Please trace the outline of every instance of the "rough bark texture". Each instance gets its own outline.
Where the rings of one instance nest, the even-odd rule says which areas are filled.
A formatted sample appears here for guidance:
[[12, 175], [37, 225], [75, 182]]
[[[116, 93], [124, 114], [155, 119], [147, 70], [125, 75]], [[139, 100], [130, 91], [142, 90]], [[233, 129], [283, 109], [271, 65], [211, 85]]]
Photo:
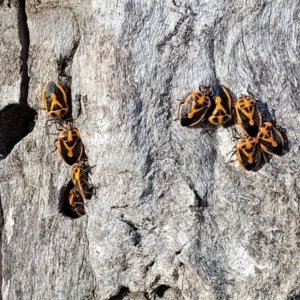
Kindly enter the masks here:
[[[300, 8], [297, 1], [213, 0], [188, 1], [114, 0], [75, 1], [49, 0], [1, 0], [0, 5], [0, 110], [10, 103], [30, 106], [21, 111], [0, 111], [0, 149], [4, 159], [0, 163], [0, 193], [4, 224], [2, 228], [2, 296], [4, 300], [19, 299], [124, 299], [298, 299], [300, 291], [300, 242], [299, 205], [300, 177], [299, 152]], [[242, 171], [236, 162], [228, 164], [231, 150], [235, 144], [231, 128], [183, 128], [176, 119], [179, 101], [201, 84], [208, 84], [216, 80], [229, 87], [235, 95], [247, 88], [269, 106], [269, 110], [275, 112], [277, 124], [285, 128], [290, 149], [283, 157], [274, 157], [257, 172]], [[75, 124], [80, 130], [90, 164], [95, 165], [91, 179], [96, 188], [96, 195], [85, 204], [87, 215], [74, 221], [57, 213], [59, 189], [70, 179], [70, 169], [53, 150], [55, 137], [47, 132], [57, 133], [55, 126], [44, 127], [47, 118], [40, 99], [43, 84], [51, 80], [57, 81], [58, 74], [72, 77], [71, 85], [73, 117], [81, 113]], [[24, 125], [27, 129], [11, 151], [7, 132], [14, 137]], [[20, 117], [25, 123], [7, 125], [12, 118], [28, 111], [28, 118]], [[36, 109], [38, 116], [32, 133], [34, 113], [30, 108]]]

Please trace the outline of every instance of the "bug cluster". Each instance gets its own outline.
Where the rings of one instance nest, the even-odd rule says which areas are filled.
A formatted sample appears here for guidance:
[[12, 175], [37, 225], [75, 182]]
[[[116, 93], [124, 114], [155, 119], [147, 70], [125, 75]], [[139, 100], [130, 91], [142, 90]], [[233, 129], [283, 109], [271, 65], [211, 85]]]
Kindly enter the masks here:
[[200, 86], [198, 91], [191, 92], [181, 103], [179, 109], [179, 115], [178, 117], [182, 126], [193, 126], [197, 124], [206, 119], [210, 124], [217, 125], [224, 124], [228, 122], [232, 119], [232, 99], [228, 90], [226, 87], [218, 84], [215, 84], [211, 86]]
[[246, 170], [255, 170], [262, 161], [262, 157], [267, 162], [266, 156], [275, 154], [278, 155], [282, 154], [284, 143], [284, 139], [279, 131], [271, 120], [263, 120], [262, 113], [258, 106], [257, 100], [252, 97], [243, 94], [233, 103], [230, 91], [224, 86], [217, 83], [210, 86], [200, 86], [198, 91], [191, 92], [185, 99], [181, 101], [179, 108], [178, 118], [182, 126], [194, 126], [202, 121], [206, 121], [210, 124], [214, 125], [218, 125], [234, 123], [238, 124], [242, 132], [234, 150], [237, 154], [237, 159], [241, 167]]
[[278, 155], [282, 154], [284, 144], [284, 140], [281, 134], [271, 120], [263, 120], [262, 113], [258, 106], [258, 102], [251, 96], [241, 94], [235, 105], [235, 110], [237, 122], [242, 132], [242, 137], [237, 142], [236, 148], [237, 158], [241, 167], [247, 170], [255, 170], [261, 162], [263, 156], [266, 162], [266, 155]]
[[68, 97], [65, 89], [61, 84], [50, 81], [44, 87], [42, 91], [42, 102], [46, 110], [47, 116], [60, 126], [56, 141], [56, 147], [59, 155], [63, 161], [72, 167], [71, 171], [72, 179], [61, 189], [59, 199], [59, 211], [65, 216], [72, 218], [76, 218], [85, 215], [84, 200], [90, 199], [93, 192], [93, 188], [89, 181], [89, 173], [91, 169], [89, 165], [79, 130], [73, 126], [73, 122], [69, 122], [63, 118], [69, 113]]

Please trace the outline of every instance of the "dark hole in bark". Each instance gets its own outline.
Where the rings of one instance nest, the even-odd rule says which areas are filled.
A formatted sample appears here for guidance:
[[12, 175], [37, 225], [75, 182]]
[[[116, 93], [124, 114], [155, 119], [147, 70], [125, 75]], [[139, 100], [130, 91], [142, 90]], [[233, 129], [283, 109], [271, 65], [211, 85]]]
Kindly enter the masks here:
[[141, 236], [139, 232], [138, 233], [138, 228], [136, 227], [132, 221], [128, 220], [126, 220], [122, 219], [123, 222], [127, 224], [130, 228], [131, 232], [131, 235], [134, 246], [136, 246], [140, 243], [141, 239]]
[[25, 104], [10, 104], [3, 108], [0, 112], [0, 159], [4, 158], [12, 151], [13, 147], [29, 133], [32, 131], [35, 125], [35, 118], [37, 114], [36, 111]]
[[123, 287], [119, 290], [121, 291], [116, 295], [111, 297], [109, 300], [123, 300], [125, 296], [127, 296], [130, 292], [128, 288], [127, 287]]
[[[3, 215], [2, 204], [1, 199], [0, 198], [0, 247], [2, 250], [2, 237], [4, 221]], [[1, 258], [0, 265], [0, 286], [2, 286], [2, 254], [0, 254], [0, 260]], [[2, 290], [0, 287], [0, 292], [2, 296]], [[0, 295], [0, 299], [2, 300], [2, 298]]]
[[165, 293], [170, 287], [165, 285], [161, 285], [159, 286], [158, 287], [156, 293], [159, 298], [162, 298], [163, 297]]

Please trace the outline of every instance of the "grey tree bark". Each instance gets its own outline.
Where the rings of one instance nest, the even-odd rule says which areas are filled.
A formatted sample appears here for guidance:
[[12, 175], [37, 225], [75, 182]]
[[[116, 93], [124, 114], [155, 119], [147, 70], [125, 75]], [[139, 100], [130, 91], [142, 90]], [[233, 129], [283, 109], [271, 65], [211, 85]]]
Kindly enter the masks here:
[[[300, 299], [300, 291], [299, 150], [300, 8], [297, 1], [278, 1], [158, 0], [97, 1], [1, 0], [0, 5], [0, 125], [0, 138], [2, 159], [0, 163], [0, 195], [3, 214], [1, 239], [2, 299], [124, 299]], [[179, 103], [189, 92], [198, 88], [199, 84], [209, 84], [217, 80], [229, 88], [237, 97], [242, 90], [248, 89], [268, 105], [270, 112], [274, 111], [278, 125], [286, 130], [290, 150], [282, 157], [274, 156], [257, 173], [241, 170], [237, 162], [229, 163], [231, 149], [235, 146], [233, 127], [183, 128], [176, 119]], [[71, 77], [72, 106], [73, 116], [79, 115], [75, 122], [80, 132], [91, 165], [95, 165], [90, 176], [97, 193], [85, 203], [86, 215], [73, 221], [57, 213], [59, 189], [72, 178], [70, 169], [54, 151], [55, 126], [45, 127], [47, 119], [41, 100], [42, 87], [49, 80], [57, 81], [59, 72]], [[21, 104], [21, 109], [5, 110], [8, 104]], [[19, 137], [20, 127], [28, 129]]]

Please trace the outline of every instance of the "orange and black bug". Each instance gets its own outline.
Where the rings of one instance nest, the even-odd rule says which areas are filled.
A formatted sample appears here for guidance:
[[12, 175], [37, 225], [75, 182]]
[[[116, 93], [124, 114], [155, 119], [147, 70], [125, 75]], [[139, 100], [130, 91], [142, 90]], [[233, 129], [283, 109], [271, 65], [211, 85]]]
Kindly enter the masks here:
[[212, 97], [214, 101], [214, 109], [208, 119], [209, 122], [214, 125], [218, 125], [226, 123], [232, 119], [232, 99], [230, 94], [227, 88], [226, 87], [219, 84], [214, 84], [212, 87]]
[[75, 163], [72, 167], [72, 180], [74, 185], [77, 189], [81, 195], [83, 199], [89, 199], [92, 197], [93, 191], [93, 187], [89, 182], [89, 180], [88, 175], [92, 167], [88, 166], [82, 161], [78, 162], [80, 163]]
[[241, 95], [239, 99], [237, 101], [235, 105], [235, 113], [236, 111], [237, 122], [240, 126], [243, 131], [248, 135], [252, 137], [256, 137], [258, 133], [259, 129], [260, 125], [261, 127], [262, 118], [261, 114], [257, 106], [257, 103], [255, 99], [249, 96], [245, 95]]
[[75, 187], [70, 191], [69, 196], [69, 203], [72, 209], [78, 216], [82, 216], [85, 215], [84, 203], [83, 199], [81, 195]]
[[47, 116], [50, 118], [54, 118], [59, 119], [66, 115], [68, 113], [69, 109], [68, 103], [67, 100], [67, 95], [65, 89], [59, 84], [52, 81], [49, 81], [44, 87], [42, 91], [42, 102], [44, 106], [46, 109]]
[[256, 168], [259, 164], [261, 160], [261, 153], [259, 143], [257, 138], [249, 137], [245, 138], [242, 138], [238, 140], [236, 147], [237, 158], [239, 163], [242, 168], [248, 170], [252, 170]]
[[200, 87], [199, 91], [191, 92], [181, 103], [179, 107], [178, 118], [182, 126], [193, 126], [197, 124], [202, 121], [211, 105], [211, 101], [210, 97], [211, 89], [210, 87]]
[[275, 154], [279, 155], [281, 154], [283, 150], [284, 142], [283, 138], [280, 132], [275, 128], [271, 122], [264, 122], [259, 129], [259, 132], [257, 136], [258, 140], [260, 144], [260, 148], [265, 152], [269, 154]]
[[72, 124], [69, 124], [66, 129], [62, 129], [57, 138], [57, 146], [58, 152], [61, 157], [67, 164], [72, 165], [79, 161], [82, 156], [84, 152], [84, 146], [81, 139], [80, 134], [77, 128], [73, 127]]
[[63, 215], [70, 218], [75, 219], [85, 215], [84, 204], [82, 196], [80, 194], [74, 186], [72, 180], [65, 185], [61, 188], [59, 195], [59, 212]]

